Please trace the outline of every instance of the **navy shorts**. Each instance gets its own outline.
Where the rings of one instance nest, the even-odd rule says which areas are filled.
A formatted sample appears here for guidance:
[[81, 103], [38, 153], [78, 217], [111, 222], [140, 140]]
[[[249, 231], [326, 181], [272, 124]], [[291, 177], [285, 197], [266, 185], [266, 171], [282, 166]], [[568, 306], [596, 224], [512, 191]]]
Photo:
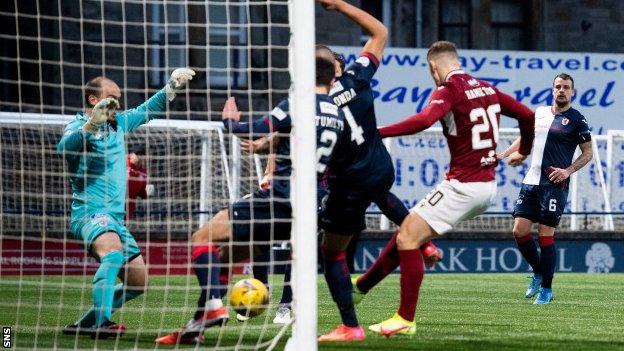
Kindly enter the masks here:
[[552, 227], [557, 227], [561, 219], [562, 214], [566, 206], [568, 191], [560, 187], [552, 185], [535, 185], [523, 184], [514, 208], [513, 215], [514, 218], [519, 217], [525, 218], [538, 223]]
[[330, 184], [329, 188], [329, 192], [320, 215], [320, 227], [324, 230], [336, 234], [351, 235], [356, 234], [366, 229], [366, 212], [371, 203], [380, 197], [380, 194], [385, 194], [391, 187], [395, 178], [391, 177], [374, 186], [348, 187], [342, 185], [334, 184]]
[[252, 194], [248, 195], [237, 201], [231, 207], [232, 233], [233, 241], [240, 241], [245, 242], [254, 241], [260, 244], [275, 240], [289, 240], [291, 231], [291, 207], [288, 200], [272, 197], [270, 191], [262, 190], [258, 190]]

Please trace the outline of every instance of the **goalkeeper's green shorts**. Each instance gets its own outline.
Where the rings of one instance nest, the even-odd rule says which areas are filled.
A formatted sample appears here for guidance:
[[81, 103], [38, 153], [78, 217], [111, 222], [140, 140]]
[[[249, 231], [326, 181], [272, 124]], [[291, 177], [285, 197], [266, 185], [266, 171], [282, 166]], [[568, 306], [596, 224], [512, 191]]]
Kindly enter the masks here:
[[91, 245], [100, 235], [109, 232], [113, 232], [118, 234], [122, 245], [122, 249], [124, 256], [126, 262], [130, 262], [141, 254], [140, 249], [136, 241], [132, 235], [122, 223], [110, 215], [102, 213], [96, 213], [89, 216], [71, 219], [70, 228], [70, 232], [75, 238], [82, 241], [87, 249], [91, 252]]

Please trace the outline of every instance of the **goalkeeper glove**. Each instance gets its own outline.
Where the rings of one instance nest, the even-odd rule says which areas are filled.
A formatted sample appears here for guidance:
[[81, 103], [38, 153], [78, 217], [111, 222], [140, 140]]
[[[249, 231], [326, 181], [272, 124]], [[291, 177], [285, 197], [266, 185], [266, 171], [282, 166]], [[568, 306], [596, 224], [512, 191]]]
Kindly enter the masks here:
[[184, 87], [188, 81], [192, 79], [195, 73], [192, 69], [186, 68], [178, 68], [173, 71], [170, 78], [165, 87], [167, 98], [171, 102], [176, 96], [176, 90]]
[[93, 108], [89, 120], [84, 124], [83, 129], [88, 132], [93, 133], [97, 132], [103, 125], [107, 123], [109, 117], [116, 109], [119, 106], [117, 100], [113, 98], [105, 98], [98, 102]]

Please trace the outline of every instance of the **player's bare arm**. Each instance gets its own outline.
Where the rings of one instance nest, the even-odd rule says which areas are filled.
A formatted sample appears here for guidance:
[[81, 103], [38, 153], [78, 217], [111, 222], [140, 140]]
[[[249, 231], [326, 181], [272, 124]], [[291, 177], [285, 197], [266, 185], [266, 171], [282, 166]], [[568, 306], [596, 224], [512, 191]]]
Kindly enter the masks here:
[[276, 159], [276, 154], [273, 153], [269, 155], [269, 156], [266, 168], [265, 169], [264, 176], [260, 182], [260, 188], [262, 189], [266, 189], [270, 188], [272, 179], [276, 164], [275, 165]]
[[593, 148], [591, 142], [586, 142], [579, 145], [579, 147], [581, 150], [581, 155], [568, 167], [564, 169], [560, 168], [552, 167], [552, 171], [549, 175], [549, 180], [555, 183], [559, 183], [569, 178], [572, 174], [580, 169], [586, 165], [592, 159], [593, 155]]
[[259, 184], [261, 189], [269, 189], [275, 168], [275, 147], [279, 139], [278, 132], [273, 132], [273, 133], [255, 140], [245, 139], [241, 139], [240, 143], [243, 150], [250, 153], [261, 154], [268, 154], [267, 163], [264, 174]]
[[368, 52], [376, 56], [379, 61], [383, 54], [388, 35], [388, 30], [383, 24], [374, 17], [363, 10], [341, 0], [319, 0], [322, 6], [327, 10], [340, 12], [363, 28], [371, 37], [364, 46], [363, 51]]
[[241, 139], [240, 144], [243, 151], [251, 153], [260, 154], [271, 154], [275, 152], [274, 148], [279, 140], [278, 132], [273, 132], [273, 133], [255, 140], [249, 139]]
[[222, 119], [225, 120], [230, 120], [234, 122], [239, 122], [241, 114], [237, 107], [235, 98], [233, 97], [229, 97], [224, 105], [222, 112]]
[[501, 152], [497, 154], [497, 158], [498, 160], [502, 160], [508, 157], [513, 153], [517, 151], [518, 151], [520, 143], [520, 139], [518, 136], [512, 143], [508, 148]]
[[517, 166], [523, 163], [527, 156], [523, 155], [518, 151], [520, 146], [521, 138], [519, 137], [504, 151], [496, 155], [498, 161], [508, 158], [507, 163], [512, 166]]

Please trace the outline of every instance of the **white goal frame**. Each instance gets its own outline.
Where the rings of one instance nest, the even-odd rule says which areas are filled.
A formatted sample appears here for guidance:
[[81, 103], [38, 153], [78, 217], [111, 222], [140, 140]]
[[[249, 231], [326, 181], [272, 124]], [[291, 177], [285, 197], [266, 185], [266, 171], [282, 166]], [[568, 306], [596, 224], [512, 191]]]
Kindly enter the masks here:
[[[223, 125], [221, 122], [211, 121], [177, 120], [173, 119], [154, 119], [139, 128], [171, 128], [190, 129], [201, 132], [213, 131], [217, 133], [219, 141], [221, 160], [225, 174], [230, 204], [240, 197], [240, 190], [241, 158], [239, 140], [236, 136], [231, 136], [232, 152], [228, 158], [228, 153]], [[68, 115], [37, 113], [0, 112], [0, 123], [7, 124], [17, 124], [40, 125], [44, 124], [55, 125], [65, 125], [75, 119], [75, 115]], [[210, 196], [207, 183], [210, 167], [208, 134], [202, 133], [202, 142], [200, 196], [200, 213], [199, 222], [200, 226], [208, 222], [207, 206]]]

